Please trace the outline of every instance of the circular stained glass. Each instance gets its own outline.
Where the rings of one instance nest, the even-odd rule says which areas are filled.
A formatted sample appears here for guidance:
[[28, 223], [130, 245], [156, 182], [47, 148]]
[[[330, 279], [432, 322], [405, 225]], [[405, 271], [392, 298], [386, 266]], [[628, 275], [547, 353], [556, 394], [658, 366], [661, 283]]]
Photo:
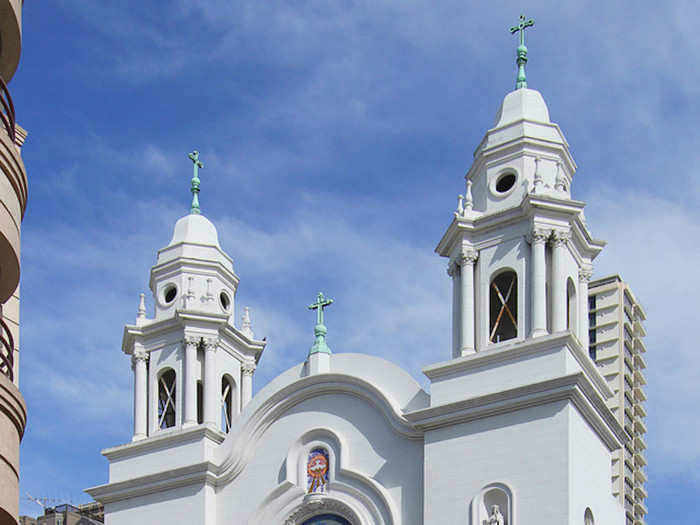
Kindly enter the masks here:
[[323, 514], [325, 515], [316, 516], [304, 522], [303, 525], [352, 525], [346, 519], [339, 516], [328, 514]]

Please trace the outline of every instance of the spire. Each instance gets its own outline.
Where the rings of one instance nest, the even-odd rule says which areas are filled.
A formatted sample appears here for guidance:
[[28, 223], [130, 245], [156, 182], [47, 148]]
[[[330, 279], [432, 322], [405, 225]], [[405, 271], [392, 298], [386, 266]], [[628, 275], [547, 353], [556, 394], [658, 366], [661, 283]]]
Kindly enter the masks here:
[[333, 303], [333, 299], [325, 299], [323, 293], [319, 292], [316, 302], [308, 306], [308, 309], [317, 310], [317, 323], [314, 328], [315, 341], [308, 354], [322, 353], [331, 354], [331, 350], [326, 343], [325, 338], [328, 330], [324, 324], [324, 308]]
[[139, 304], [137, 318], [140, 319], [145, 319], [146, 317], [145, 299], [145, 295], [144, 293], [140, 293], [139, 298]]
[[244, 313], [242, 317], [241, 330], [243, 333], [251, 339], [254, 339], [254, 333], [252, 330], [252, 325], [250, 315], [249, 308], [247, 305], [244, 309]]
[[199, 168], [203, 168], [203, 164], [199, 160], [199, 152], [195, 150], [187, 155], [193, 163], [193, 176], [191, 180], [191, 191], [193, 195], [192, 203], [190, 213], [193, 214], [200, 214], [200, 208], [198, 198], [200, 182], [198, 175]]
[[520, 32], [520, 44], [517, 49], [517, 58], [516, 62], [518, 66], [518, 72], [516, 84], [516, 89], [527, 88], [527, 84], [525, 72], [525, 65], [527, 62], [527, 48], [524, 42], [524, 34], [525, 28], [533, 26], [534, 22], [532, 19], [526, 20], [524, 15], [520, 15], [519, 24], [510, 28], [511, 35]]

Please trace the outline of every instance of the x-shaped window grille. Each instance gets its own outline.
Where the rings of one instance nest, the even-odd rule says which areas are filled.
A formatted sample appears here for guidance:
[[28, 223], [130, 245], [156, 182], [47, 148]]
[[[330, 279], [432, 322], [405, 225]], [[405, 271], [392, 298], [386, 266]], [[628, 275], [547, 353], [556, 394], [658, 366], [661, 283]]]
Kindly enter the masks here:
[[164, 373], [164, 375], [159, 378], [159, 419], [158, 423], [160, 428], [167, 428], [175, 425], [175, 380], [173, 379], [169, 385]]
[[502, 314], [506, 313], [512, 324], [514, 330], [517, 334], [517, 322], [515, 317], [508, 306], [508, 302], [513, 291], [516, 281], [516, 275], [513, 274], [504, 297], [495, 280], [492, 282], [492, 286], [501, 304], [499, 312], [492, 328], [489, 341], [493, 343], [496, 335], [502, 322], [507, 318]]
[[232, 417], [231, 414], [232, 410], [231, 403], [232, 396], [231, 385], [229, 382], [226, 382], [222, 390], [221, 405], [222, 413], [222, 421], [223, 431], [228, 433], [231, 427], [231, 421]]

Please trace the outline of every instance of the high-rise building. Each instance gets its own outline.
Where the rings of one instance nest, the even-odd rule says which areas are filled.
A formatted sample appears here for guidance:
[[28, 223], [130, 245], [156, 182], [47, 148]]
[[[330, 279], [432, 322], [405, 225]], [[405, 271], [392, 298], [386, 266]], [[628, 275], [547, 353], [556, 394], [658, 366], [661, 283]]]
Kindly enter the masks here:
[[19, 444], [24, 432], [26, 420], [26, 407], [19, 389], [18, 365], [19, 331], [20, 230], [27, 200], [27, 176], [21, 155], [21, 148], [27, 133], [17, 124], [14, 106], [8, 85], [13, 77], [19, 62], [21, 49], [22, 15], [23, 0], [0, 0], [0, 200], [2, 204], [0, 208], [0, 525], [17, 524], [18, 504]]
[[607, 400], [608, 406], [618, 422], [624, 429], [628, 439], [623, 447], [613, 452], [612, 461], [612, 475], [613, 493], [625, 507], [627, 525], [644, 525], [647, 512], [645, 501], [647, 494], [644, 485], [646, 478], [644, 471], [646, 444], [644, 438], [647, 429], [644, 420], [646, 413], [643, 404], [646, 399], [644, 391], [645, 380], [643, 371], [646, 367], [644, 356], [646, 349], [643, 338], [646, 334], [643, 324], [646, 318], [645, 309], [619, 275], [613, 275], [592, 281], [589, 286], [589, 354], [597, 364], [614, 395]]

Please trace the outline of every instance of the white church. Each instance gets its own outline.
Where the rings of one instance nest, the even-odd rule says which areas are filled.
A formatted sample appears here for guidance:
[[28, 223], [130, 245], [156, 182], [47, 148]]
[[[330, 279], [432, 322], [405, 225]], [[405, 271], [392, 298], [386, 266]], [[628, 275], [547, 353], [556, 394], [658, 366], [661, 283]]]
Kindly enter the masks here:
[[234, 322], [238, 279], [230, 256], [220, 247], [216, 227], [198, 211], [198, 153], [191, 154], [194, 165], [192, 212], [177, 221], [170, 243], [159, 251], [149, 279], [156, 312], [147, 317], [143, 299], [135, 323], [125, 326], [122, 350], [131, 357], [134, 381], [134, 429], [132, 442], [102, 451], [109, 462], [109, 482], [87, 491], [105, 506], [105, 524], [300, 525], [625, 525], [625, 512], [611, 490], [611, 453], [622, 446], [625, 434], [605, 404], [612, 392], [588, 354], [588, 287], [593, 260], [606, 244], [588, 232], [582, 203], [570, 196], [576, 166], [561, 128], [552, 122], [540, 92], [527, 88], [524, 72], [527, 51], [521, 39], [517, 89], [505, 96], [493, 124], [477, 147], [460, 204], [435, 251], [445, 259], [452, 284], [452, 349], [445, 348], [444, 361], [424, 366], [429, 391], [397, 365], [371, 355], [329, 351], [322, 311], [331, 301], [320, 295], [312, 306], [316, 311], [315, 341], [305, 361], [284, 372], [252, 397], [252, 381], [256, 368], [264, 365], [265, 342], [254, 335], [246, 310], [240, 327]]

